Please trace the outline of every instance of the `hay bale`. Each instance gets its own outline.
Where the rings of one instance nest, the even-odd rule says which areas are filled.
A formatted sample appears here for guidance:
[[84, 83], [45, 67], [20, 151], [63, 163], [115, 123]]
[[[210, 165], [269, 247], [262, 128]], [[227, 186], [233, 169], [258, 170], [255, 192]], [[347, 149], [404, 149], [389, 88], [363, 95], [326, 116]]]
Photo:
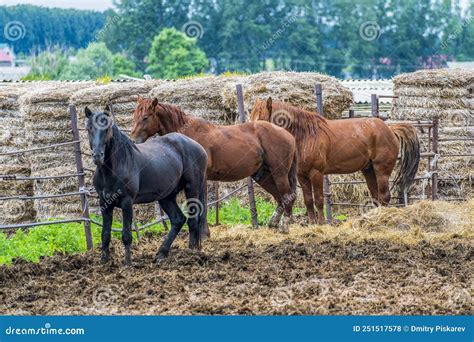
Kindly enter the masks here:
[[340, 118], [343, 110], [347, 109], [352, 104], [352, 93], [341, 85], [335, 78], [316, 73], [276, 72], [265, 72], [246, 76], [230, 76], [224, 75], [180, 80], [163, 83], [153, 89], [149, 94], [150, 98], [156, 97], [162, 102], [168, 102], [178, 105], [191, 114], [219, 124], [232, 124], [237, 121], [238, 113], [236, 91], [236, 85], [240, 83], [243, 87], [245, 109], [250, 111], [257, 98], [264, 98], [271, 96], [277, 99], [290, 102], [294, 105], [313, 111], [315, 107], [314, 84], [322, 83], [325, 114], [330, 118]]
[[[288, 102], [295, 106], [308, 110], [314, 111], [316, 106], [316, 101], [314, 91], [315, 84], [322, 83], [324, 114], [327, 118], [334, 119], [341, 118], [343, 111], [347, 109], [352, 105], [353, 99], [352, 92], [346, 88], [338, 81], [333, 77], [317, 73], [307, 72], [280, 72], [264, 72], [247, 76], [243, 79], [244, 101], [246, 109], [250, 111], [257, 99], [264, 99], [270, 96], [281, 101]], [[235, 87], [226, 87], [224, 94], [224, 104], [225, 108], [236, 110], [237, 106], [237, 99], [235, 91]]]
[[[0, 134], [0, 153], [10, 152], [25, 149], [27, 146], [27, 140], [25, 137], [25, 131], [24, 118], [18, 104], [18, 98], [36, 86], [36, 84], [28, 83], [15, 83], [17, 84], [0, 87], [0, 127], [2, 127]], [[7, 201], [0, 201], [0, 224], [8, 224], [32, 221], [35, 217], [35, 213], [32, 201], [9, 200]], [[0, 175], [14, 175], [27, 177], [30, 176], [30, 165], [25, 155], [10, 155], [6, 156], [0, 156]], [[0, 197], [7, 197], [20, 195], [29, 196], [33, 195], [33, 181], [7, 181], [0, 178]]]
[[[57, 82], [42, 87], [37, 90], [27, 93], [19, 98], [20, 109], [25, 118], [26, 136], [29, 147], [37, 147], [70, 141], [72, 137], [68, 107], [69, 99], [72, 93], [84, 88], [95, 87], [93, 82]], [[76, 173], [73, 149], [75, 148], [71, 145], [39, 151], [28, 155], [32, 176], [50, 176]], [[54, 217], [77, 217], [81, 212], [79, 196], [70, 196], [72, 197], [35, 200], [34, 205], [39, 220]], [[34, 195], [66, 193], [78, 191], [77, 177], [63, 179], [47, 180], [34, 183]]]
[[235, 93], [235, 86], [239, 83], [243, 83], [244, 76], [209, 76], [178, 80], [165, 82], [152, 89], [148, 95], [151, 98], [157, 98], [161, 102], [171, 103], [179, 106], [186, 112], [218, 124], [233, 124], [238, 116], [236, 108], [232, 107], [226, 107], [224, 103], [224, 95], [223, 93], [225, 89], [234, 89]]
[[[85, 128], [85, 122], [84, 107], [87, 106], [93, 111], [102, 111], [107, 104], [112, 104], [113, 110], [117, 126], [128, 131], [131, 127], [133, 116], [133, 112], [136, 106], [138, 96], [146, 96], [152, 88], [163, 82], [155, 80], [153, 81], [144, 81], [117, 83], [112, 83], [91, 88], [82, 89], [74, 93], [70, 99], [70, 103], [76, 105], [78, 114], [78, 124], [80, 128]], [[135, 214], [136, 219], [141, 222], [147, 222], [154, 219], [155, 215], [154, 204], [136, 205]], [[90, 150], [86, 131], [80, 131], [81, 149], [84, 157], [83, 162], [86, 168], [95, 170], [95, 166], [92, 162]], [[86, 187], [92, 187], [92, 174], [87, 174], [86, 179]], [[92, 203], [95, 213], [99, 213], [98, 208], [97, 201]]]
[[[466, 138], [472, 138], [474, 131], [474, 100], [473, 96], [474, 78], [474, 71], [459, 69], [442, 69], [440, 70], [423, 70], [394, 77], [394, 94], [399, 97], [394, 99], [390, 118], [398, 120], [432, 120], [435, 116], [439, 118], [439, 139]], [[467, 197], [472, 195], [472, 158], [466, 157], [446, 157], [450, 154], [468, 154], [473, 152], [474, 148], [472, 139], [461, 141], [439, 141], [439, 152], [441, 156], [438, 163], [440, 183], [439, 190], [441, 196]], [[422, 162], [420, 166], [420, 172], [426, 172], [426, 163]], [[421, 143], [427, 149], [426, 142]]]

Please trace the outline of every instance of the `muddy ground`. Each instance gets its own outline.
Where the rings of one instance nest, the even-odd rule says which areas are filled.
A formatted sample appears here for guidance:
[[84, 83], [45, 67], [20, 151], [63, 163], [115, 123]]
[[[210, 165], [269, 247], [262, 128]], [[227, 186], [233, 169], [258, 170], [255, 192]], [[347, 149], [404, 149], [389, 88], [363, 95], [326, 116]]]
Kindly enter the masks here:
[[305, 228], [292, 226], [290, 235], [283, 235], [264, 228], [254, 232], [245, 227], [221, 227], [213, 229], [213, 237], [205, 242], [203, 252], [192, 252], [186, 249], [187, 236], [183, 234], [177, 240], [169, 258], [157, 266], [153, 260], [161, 239], [155, 236], [145, 236], [134, 246], [133, 267], [127, 269], [121, 265], [122, 250], [121, 241], [113, 240], [113, 261], [105, 265], [99, 263], [100, 248], [91, 253], [45, 258], [38, 265], [16, 260], [14, 266], [0, 266], [0, 314], [62, 315], [67, 314], [241, 314], [245, 315], [268, 314], [473, 314], [471, 298], [472, 285], [473, 253], [472, 241], [454, 235], [447, 239], [420, 239], [416, 242], [405, 243], [399, 239], [369, 238], [350, 239], [329, 234], [318, 228]]

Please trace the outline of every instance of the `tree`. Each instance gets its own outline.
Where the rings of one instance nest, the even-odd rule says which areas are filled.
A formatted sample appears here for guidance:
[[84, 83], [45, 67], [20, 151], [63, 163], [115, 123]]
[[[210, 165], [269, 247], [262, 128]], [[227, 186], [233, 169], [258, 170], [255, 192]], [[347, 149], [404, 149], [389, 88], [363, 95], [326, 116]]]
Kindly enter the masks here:
[[113, 75], [116, 76], [125, 75], [133, 77], [138, 77], [142, 75], [140, 73], [136, 71], [136, 67], [135, 63], [131, 59], [124, 55], [119, 53], [113, 55]]
[[62, 49], [56, 46], [57, 47], [52, 47], [42, 52], [37, 55], [33, 55], [27, 59], [27, 63], [31, 69], [28, 75], [23, 80], [54, 80], [59, 79], [60, 75], [62, 74], [68, 63], [68, 53]]
[[89, 45], [86, 49], [79, 50], [76, 56], [71, 63], [69, 63], [60, 77], [62, 79], [72, 79], [70, 80], [81, 79], [90, 80], [105, 76], [112, 76], [114, 72], [113, 55], [110, 50], [109, 51], [104, 43], [94, 43]]
[[149, 65], [147, 71], [153, 76], [159, 78], [166, 78], [171, 79], [203, 72], [208, 68], [208, 61], [204, 52], [197, 47], [196, 43], [196, 39], [189, 37], [173, 28], [168, 28], [162, 30], [153, 40], [148, 56], [148, 61]]

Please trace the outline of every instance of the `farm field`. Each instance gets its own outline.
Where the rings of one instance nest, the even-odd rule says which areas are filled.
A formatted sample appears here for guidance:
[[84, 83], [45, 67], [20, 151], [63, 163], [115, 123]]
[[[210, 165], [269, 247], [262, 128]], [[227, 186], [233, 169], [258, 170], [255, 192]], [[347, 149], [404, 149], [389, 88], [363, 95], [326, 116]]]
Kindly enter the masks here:
[[292, 225], [289, 234], [282, 234], [265, 228], [253, 230], [247, 225], [224, 225], [212, 228], [212, 237], [205, 242], [202, 252], [192, 252], [187, 249], [187, 237], [185, 232], [177, 239], [169, 257], [157, 266], [154, 262], [154, 256], [161, 241], [156, 235], [144, 234], [133, 249], [133, 266], [128, 268], [122, 266], [121, 262], [123, 250], [120, 239], [113, 239], [112, 246], [113, 261], [104, 265], [100, 264], [100, 249], [83, 253], [47, 257], [35, 264], [18, 259], [10, 266], [0, 266], [0, 313], [5, 314], [28, 315], [83, 314], [114, 315], [136, 314], [140, 315], [159, 314], [169, 315], [192, 314], [218, 315], [223, 314], [405, 314], [472, 314], [471, 284], [473, 264], [473, 240], [472, 208], [474, 204], [472, 200], [458, 204], [443, 202], [422, 202], [400, 209], [392, 208], [376, 209], [337, 226], [308, 226]]

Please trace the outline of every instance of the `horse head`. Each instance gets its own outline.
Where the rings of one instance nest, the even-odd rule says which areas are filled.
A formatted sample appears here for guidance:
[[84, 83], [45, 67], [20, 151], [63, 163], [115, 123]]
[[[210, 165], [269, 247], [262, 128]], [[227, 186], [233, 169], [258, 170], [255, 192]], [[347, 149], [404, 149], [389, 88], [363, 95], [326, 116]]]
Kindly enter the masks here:
[[86, 126], [90, 148], [91, 148], [93, 161], [95, 165], [100, 166], [104, 164], [106, 148], [112, 137], [112, 129], [113, 121], [110, 114], [110, 109], [108, 105], [103, 112], [93, 112], [86, 106], [84, 110], [87, 119]]
[[150, 99], [145, 99], [139, 96], [138, 99], [136, 108], [133, 115], [133, 123], [130, 138], [136, 143], [141, 143], [147, 140], [151, 136], [157, 133], [160, 133], [161, 128], [160, 120], [156, 112], [156, 108], [158, 104], [158, 98]]

